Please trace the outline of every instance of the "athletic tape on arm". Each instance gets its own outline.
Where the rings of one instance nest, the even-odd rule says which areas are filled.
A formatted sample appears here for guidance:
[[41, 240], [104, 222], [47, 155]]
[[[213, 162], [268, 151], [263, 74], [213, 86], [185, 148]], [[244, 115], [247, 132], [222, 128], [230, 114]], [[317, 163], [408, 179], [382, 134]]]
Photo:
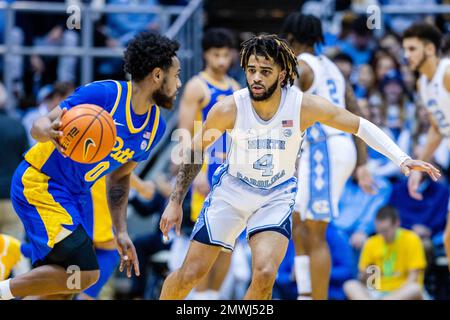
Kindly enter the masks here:
[[386, 156], [398, 166], [399, 166], [406, 160], [411, 158], [404, 152], [379, 128], [372, 123], [363, 118], [360, 117], [359, 129], [355, 136], [360, 138], [368, 145], [372, 148]]

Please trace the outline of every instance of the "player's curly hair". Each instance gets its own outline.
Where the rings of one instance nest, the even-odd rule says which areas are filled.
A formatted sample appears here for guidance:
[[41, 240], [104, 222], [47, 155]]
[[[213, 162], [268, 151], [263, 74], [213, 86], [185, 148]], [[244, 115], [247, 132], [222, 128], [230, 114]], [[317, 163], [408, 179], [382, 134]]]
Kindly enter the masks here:
[[295, 12], [288, 15], [284, 22], [282, 29], [282, 35], [285, 39], [290, 33], [294, 40], [302, 44], [305, 44], [311, 47], [315, 45], [316, 43], [320, 44], [324, 44], [324, 38], [322, 29], [322, 25], [320, 19], [310, 14], [307, 15], [300, 13]]
[[176, 52], [179, 48], [179, 43], [164, 36], [150, 32], [142, 32], [130, 41], [124, 54], [124, 71], [130, 74], [133, 80], [138, 81], [142, 80], [157, 67], [166, 70], [171, 66], [173, 57], [176, 56]]
[[249, 58], [251, 55], [262, 56], [272, 60], [280, 66], [282, 70], [286, 70], [286, 77], [280, 86], [284, 87], [288, 83], [292, 86], [295, 80], [299, 75], [297, 68], [297, 58], [287, 42], [276, 35], [263, 34], [261, 35], [255, 36], [245, 41], [241, 44], [240, 59], [240, 66], [245, 70], [247, 67]]

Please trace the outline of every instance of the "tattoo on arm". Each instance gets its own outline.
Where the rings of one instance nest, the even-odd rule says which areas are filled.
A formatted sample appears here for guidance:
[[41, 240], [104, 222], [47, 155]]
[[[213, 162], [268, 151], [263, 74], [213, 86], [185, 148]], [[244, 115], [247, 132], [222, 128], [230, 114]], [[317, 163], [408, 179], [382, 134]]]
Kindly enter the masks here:
[[114, 207], [120, 207], [123, 203], [125, 199], [126, 191], [124, 186], [120, 185], [114, 185], [109, 189], [108, 198], [109, 196], [110, 204]]
[[[203, 155], [201, 151], [197, 152], [191, 150], [187, 153], [190, 155], [189, 159], [182, 164], [177, 175], [177, 180], [175, 188], [171, 195], [170, 200], [175, 202], [181, 205], [184, 199], [191, 184], [197, 175], [200, 171], [202, 167], [203, 159]], [[201, 160], [200, 163], [195, 163], [196, 161], [192, 163], [191, 159], [198, 159], [199, 155]]]
[[107, 185], [108, 186], [108, 190], [107, 194], [108, 198], [108, 203], [113, 224], [114, 228], [117, 232], [126, 231], [126, 216], [128, 200], [129, 186], [129, 175], [111, 183], [110, 180]]

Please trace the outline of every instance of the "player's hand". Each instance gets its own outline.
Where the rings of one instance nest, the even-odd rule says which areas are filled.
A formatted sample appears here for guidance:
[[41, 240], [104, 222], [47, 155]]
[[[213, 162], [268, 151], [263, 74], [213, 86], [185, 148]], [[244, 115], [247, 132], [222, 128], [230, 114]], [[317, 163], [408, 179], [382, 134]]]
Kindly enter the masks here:
[[362, 165], [356, 168], [356, 178], [359, 186], [365, 193], [373, 195], [377, 193], [378, 189], [378, 187], [373, 179], [371, 174], [366, 165]]
[[210, 187], [207, 176], [204, 172], [200, 172], [194, 180], [193, 183], [193, 188], [203, 195], [206, 196], [210, 191]]
[[57, 150], [65, 157], [66, 157], [65, 152], [64, 154], [65, 150], [59, 142], [59, 139], [63, 136], [63, 132], [60, 129], [62, 125], [62, 121], [61, 120], [64, 115], [67, 111], [67, 109], [63, 108], [61, 113], [50, 125], [47, 131], [47, 135], [49, 140], [50, 141], [54, 144]]
[[143, 181], [137, 190], [136, 190], [141, 197], [145, 199], [150, 200], [152, 199], [154, 195], [156, 190], [156, 186], [154, 182], [150, 180], [146, 180], [144, 181]]
[[429, 163], [419, 160], [407, 159], [400, 166], [401, 170], [405, 176], [409, 177], [411, 173], [411, 170], [422, 172], [426, 172], [433, 180], [433, 181], [437, 181], [440, 177], [441, 175], [439, 170]]
[[169, 203], [164, 211], [163, 215], [161, 216], [160, 223], [160, 229], [163, 234], [165, 241], [170, 240], [168, 235], [170, 230], [174, 225], [176, 232], [177, 236], [180, 236], [180, 233], [183, 213], [181, 205], [170, 200]]
[[134, 266], [135, 275], [138, 276], [140, 275], [139, 263], [135, 248], [127, 232], [122, 232], [117, 235], [116, 239], [117, 243], [117, 247], [121, 258], [119, 270], [123, 273], [124, 267], [126, 267], [127, 273], [127, 277], [131, 278], [132, 274], [132, 270]]
[[410, 175], [408, 181], [408, 190], [409, 194], [412, 198], [420, 201], [423, 200], [423, 195], [417, 191], [421, 182], [423, 176], [421, 172], [417, 171], [413, 171]]

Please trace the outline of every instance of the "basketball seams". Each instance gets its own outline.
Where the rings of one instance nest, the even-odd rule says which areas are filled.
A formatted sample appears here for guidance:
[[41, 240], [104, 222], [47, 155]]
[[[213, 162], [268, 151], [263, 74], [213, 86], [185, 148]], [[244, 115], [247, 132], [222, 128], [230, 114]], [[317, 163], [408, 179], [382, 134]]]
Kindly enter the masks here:
[[69, 125], [74, 121], [82, 117], [88, 116], [95, 117], [95, 115], [91, 114], [83, 114], [79, 115], [73, 118], [67, 123], [58, 130], [61, 131], [62, 131]]
[[[96, 118], [96, 120], [98, 120], [100, 124], [101, 131], [100, 136], [100, 140], [96, 151], [93, 157], [91, 157], [90, 161], [92, 161], [97, 155], [100, 150], [101, 144], [102, 144], [103, 136], [103, 125], [102, 121]], [[101, 111], [99, 115], [102, 113]]]
[[111, 130], [111, 134], [115, 136], [116, 134], [117, 136], [117, 131], [116, 133], [114, 129], [111, 125], [110, 122], [110, 118], [109, 118], [102, 114], [100, 114], [101, 117], [106, 120], [106, 122], [108, 126]]
[[86, 128], [81, 136], [72, 149], [71, 153], [67, 156], [71, 157], [74, 151], [82, 139], [86, 134], [89, 130], [89, 129], [95, 121], [96, 119], [97, 121], [98, 116], [106, 110], [102, 109], [101, 110], [101, 111], [97, 113], [97, 114], [91, 122]]

